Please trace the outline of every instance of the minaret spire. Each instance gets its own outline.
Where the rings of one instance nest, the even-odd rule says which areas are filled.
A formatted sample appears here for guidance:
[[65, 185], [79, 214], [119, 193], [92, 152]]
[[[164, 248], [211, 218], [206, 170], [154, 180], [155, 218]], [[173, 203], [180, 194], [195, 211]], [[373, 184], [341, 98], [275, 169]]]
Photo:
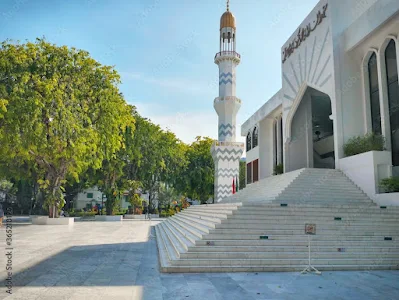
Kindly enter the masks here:
[[214, 99], [214, 108], [218, 115], [218, 140], [214, 142], [211, 148], [212, 156], [215, 164], [214, 195], [215, 202], [219, 202], [233, 194], [233, 184], [239, 175], [239, 162], [244, 149], [244, 144], [236, 141], [236, 116], [241, 105], [241, 100], [236, 95], [236, 68], [240, 62], [241, 58], [236, 51], [236, 24], [234, 15], [229, 10], [229, 0], [226, 1], [227, 10], [223, 14], [220, 21], [220, 51], [215, 55], [214, 62], [218, 65], [219, 71], [219, 96]]

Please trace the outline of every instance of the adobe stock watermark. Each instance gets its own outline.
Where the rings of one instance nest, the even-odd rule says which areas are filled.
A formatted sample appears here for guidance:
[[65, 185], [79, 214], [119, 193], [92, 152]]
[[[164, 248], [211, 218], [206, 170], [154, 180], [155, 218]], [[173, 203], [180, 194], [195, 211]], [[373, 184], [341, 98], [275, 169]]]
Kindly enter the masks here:
[[13, 211], [11, 207], [6, 208], [6, 244], [5, 248], [6, 264], [5, 268], [7, 277], [5, 281], [6, 291], [6, 293], [11, 294], [12, 294], [13, 283], [12, 262], [13, 255], [12, 234], [12, 219]]

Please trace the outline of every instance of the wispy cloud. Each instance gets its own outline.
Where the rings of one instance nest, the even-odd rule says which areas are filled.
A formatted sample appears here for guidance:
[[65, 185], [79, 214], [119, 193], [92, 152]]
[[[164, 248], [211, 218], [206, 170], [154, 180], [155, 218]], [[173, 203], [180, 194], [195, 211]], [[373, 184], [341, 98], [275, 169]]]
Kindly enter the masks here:
[[[181, 92], [193, 94], [194, 93], [208, 94], [212, 93], [212, 88], [216, 85], [211, 82], [204, 82], [182, 78], [158, 78], [146, 75], [142, 73], [128, 72], [120, 72], [123, 81], [133, 81], [137, 80], [148, 84], [152, 84], [165, 89]], [[213, 81], [217, 82], [217, 78]]]
[[[169, 130], [175, 133], [179, 139], [186, 143], [190, 143], [194, 141], [197, 136], [204, 136], [217, 139], [218, 118], [216, 113], [212, 110], [206, 111], [179, 111], [169, 114], [164, 114], [161, 112], [166, 110], [162, 105], [145, 103], [135, 103], [140, 114], [148, 118], [153, 122], [160, 125], [165, 130]], [[245, 142], [245, 137], [239, 136], [240, 130], [238, 128], [236, 139], [240, 142]], [[241, 124], [240, 120], [237, 120], [237, 124]], [[245, 151], [243, 155], [245, 156]]]

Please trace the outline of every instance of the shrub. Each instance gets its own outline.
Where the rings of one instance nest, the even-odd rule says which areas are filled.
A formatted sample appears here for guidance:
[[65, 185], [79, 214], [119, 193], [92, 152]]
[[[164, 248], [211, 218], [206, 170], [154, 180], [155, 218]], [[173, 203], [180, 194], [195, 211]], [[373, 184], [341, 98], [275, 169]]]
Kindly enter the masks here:
[[386, 178], [381, 180], [380, 182], [380, 186], [383, 190], [384, 192], [388, 193], [399, 192], [399, 177], [389, 177], [391, 178]]
[[284, 172], [284, 168], [283, 164], [279, 164], [274, 167], [274, 173], [272, 174], [276, 175], [283, 174]]
[[190, 205], [190, 204], [186, 199], [185, 197], [182, 197], [181, 202], [182, 205], [181, 206], [182, 209], [185, 209], [189, 207]]
[[95, 216], [97, 213], [93, 211], [83, 212], [85, 211], [81, 211], [77, 212], [70, 212], [69, 215], [71, 217], [80, 217]]
[[344, 153], [346, 157], [351, 156], [371, 151], [384, 151], [385, 140], [383, 136], [373, 133], [369, 133], [364, 136], [360, 136], [354, 137], [348, 140], [344, 147]]

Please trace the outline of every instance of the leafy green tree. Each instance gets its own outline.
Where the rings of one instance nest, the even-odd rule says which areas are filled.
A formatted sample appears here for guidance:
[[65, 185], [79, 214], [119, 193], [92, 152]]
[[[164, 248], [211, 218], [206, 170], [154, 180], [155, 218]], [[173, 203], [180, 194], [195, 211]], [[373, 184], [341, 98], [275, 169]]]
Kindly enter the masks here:
[[185, 150], [186, 146], [171, 132], [162, 130], [158, 125], [154, 124], [149, 120], [135, 113], [136, 127], [132, 143], [127, 146], [130, 147], [130, 155], [125, 168], [125, 173], [130, 180], [141, 181], [141, 187], [144, 192], [149, 194], [149, 206], [152, 210], [153, 206], [152, 201], [158, 193], [160, 182], [173, 184], [177, 173], [180, 169], [185, 167], [186, 163]]
[[64, 46], [58, 47], [38, 38], [35, 43], [18, 44], [6, 41], [1, 44], [0, 51], [0, 131], [0, 156], [9, 161], [15, 161], [30, 165], [37, 171], [39, 185], [45, 197], [45, 204], [51, 217], [63, 204], [63, 195], [66, 178], [70, 176], [78, 182], [81, 173], [88, 168], [99, 169], [105, 160], [110, 161], [115, 158], [118, 150], [124, 147], [124, 134], [126, 127], [133, 126], [134, 119], [117, 86], [120, 82], [120, 77], [112, 67], [103, 66], [90, 57], [88, 52]]
[[179, 176], [181, 181], [177, 184], [179, 191], [184, 191], [187, 196], [192, 199], [197, 199], [204, 203], [210, 198], [213, 197], [214, 191], [214, 163], [210, 151], [213, 140], [207, 137], [197, 137], [195, 142], [190, 145], [187, 150], [186, 155], [188, 162], [187, 167], [183, 170]]
[[168, 210], [172, 202], [178, 199], [178, 194], [174, 188], [172, 187], [168, 187], [164, 184], [161, 184], [160, 186], [158, 198], [158, 204], [159, 208], [162, 208]]
[[0, 182], [0, 199], [2, 202], [6, 201], [14, 196], [17, 191], [17, 189], [12, 182], [9, 181], [5, 179], [1, 179]]
[[246, 162], [244, 161], [240, 161], [239, 164], [239, 188], [240, 190], [245, 188], [246, 186]]

